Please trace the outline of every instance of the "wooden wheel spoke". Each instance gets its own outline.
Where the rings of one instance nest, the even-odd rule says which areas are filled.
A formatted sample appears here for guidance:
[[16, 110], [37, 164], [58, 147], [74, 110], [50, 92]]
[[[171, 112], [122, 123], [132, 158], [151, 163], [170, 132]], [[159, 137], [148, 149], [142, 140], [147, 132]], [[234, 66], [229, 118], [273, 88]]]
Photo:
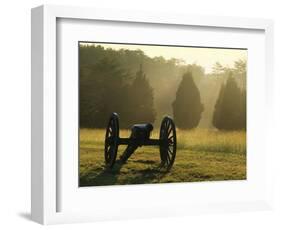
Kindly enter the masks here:
[[168, 164], [171, 162], [171, 159], [169, 154], [168, 153], [167, 151], [166, 159]]
[[169, 147], [168, 149], [168, 155], [169, 153], [172, 157], [174, 154], [173, 149], [172, 151]]
[[110, 144], [107, 148], [106, 154], [107, 153], [109, 155], [111, 151], [112, 147]]
[[168, 137], [168, 143], [169, 145], [173, 145], [175, 141], [174, 131], [173, 133], [172, 131], [172, 135]]
[[173, 130], [172, 126], [170, 126], [169, 128], [168, 126], [167, 137], [169, 137], [169, 135], [170, 135], [172, 130]]
[[172, 132], [172, 135], [167, 138], [170, 140], [174, 138], [174, 134]]
[[172, 139], [168, 139], [168, 145], [170, 146], [174, 144], [174, 140]]

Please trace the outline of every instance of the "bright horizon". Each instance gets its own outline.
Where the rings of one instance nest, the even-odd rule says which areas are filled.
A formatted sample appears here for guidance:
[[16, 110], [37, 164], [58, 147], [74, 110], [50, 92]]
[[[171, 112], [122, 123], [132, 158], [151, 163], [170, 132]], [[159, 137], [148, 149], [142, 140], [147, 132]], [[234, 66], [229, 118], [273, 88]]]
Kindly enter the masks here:
[[106, 49], [110, 48], [116, 50], [124, 49], [133, 50], [141, 50], [148, 56], [152, 58], [161, 56], [168, 60], [173, 58], [177, 59], [182, 60], [187, 64], [196, 64], [200, 65], [205, 68], [205, 73], [211, 73], [214, 65], [217, 62], [224, 66], [230, 67], [234, 66], [235, 61], [242, 60], [247, 60], [247, 50], [243, 49], [220, 48], [190, 47], [160, 46], [162, 45], [142, 45], [120, 44], [115, 44], [92, 42], [82, 42], [79, 44], [88, 45], [100, 45]]

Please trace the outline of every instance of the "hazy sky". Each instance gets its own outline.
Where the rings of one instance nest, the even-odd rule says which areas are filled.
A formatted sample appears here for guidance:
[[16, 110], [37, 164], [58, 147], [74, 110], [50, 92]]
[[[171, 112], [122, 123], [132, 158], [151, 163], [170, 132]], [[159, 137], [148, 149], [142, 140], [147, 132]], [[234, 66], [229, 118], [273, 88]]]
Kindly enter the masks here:
[[221, 63], [222, 65], [232, 67], [235, 61], [240, 59], [247, 60], [247, 50], [237, 49], [226, 49], [228, 48], [222, 49], [215, 48], [181, 47], [166, 46], [134, 45], [111, 44], [97, 43], [83, 43], [86, 44], [91, 44], [100, 45], [106, 48], [110, 48], [118, 50], [118, 49], [141, 50], [150, 57], [162, 56], [166, 59], [177, 58], [175, 59], [180, 59], [184, 60], [187, 64], [191, 64], [195, 63], [200, 65], [204, 67], [206, 72], [207, 73], [211, 72], [213, 65], [217, 62]]

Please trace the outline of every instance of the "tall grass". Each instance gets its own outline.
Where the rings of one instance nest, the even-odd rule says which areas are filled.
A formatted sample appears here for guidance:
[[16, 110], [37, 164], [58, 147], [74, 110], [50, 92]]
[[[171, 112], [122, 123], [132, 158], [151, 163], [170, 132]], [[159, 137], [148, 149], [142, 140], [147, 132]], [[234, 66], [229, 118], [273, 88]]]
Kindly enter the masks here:
[[[232, 153], [246, 153], [246, 131], [222, 131], [202, 129], [184, 130], [177, 129], [177, 150], [183, 149], [197, 151], [215, 152]], [[80, 136], [84, 137], [80, 140], [80, 144], [84, 147], [89, 147], [95, 145], [103, 146], [104, 142], [105, 130], [101, 129], [80, 129]], [[130, 133], [130, 130], [120, 130], [120, 137], [129, 137]], [[152, 138], [159, 138], [159, 131], [153, 131]]]
[[178, 149], [187, 149], [195, 151], [219, 152], [230, 153], [241, 153], [246, 154], [246, 135], [245, 131], [222, 131], [202, 129], [195, 129], [190, 131], [177, 130]]

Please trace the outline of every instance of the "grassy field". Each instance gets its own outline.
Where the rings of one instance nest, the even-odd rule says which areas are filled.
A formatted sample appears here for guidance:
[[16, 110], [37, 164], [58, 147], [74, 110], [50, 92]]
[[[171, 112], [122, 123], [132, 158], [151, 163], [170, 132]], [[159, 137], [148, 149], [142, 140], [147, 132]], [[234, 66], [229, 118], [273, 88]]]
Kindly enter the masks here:
[[[219, 131], [201, 130], [197, 129], [190, 131], [177, 130], [177, 139], [178, 143], [176, 160], [172, 168], [169, 172], [164, 172], [159, 169], [160, 160], [159, 147], [142, 147], [136, 150], [127, 163], [122, 165], [118, 160], [112, 170], [106, 170], [104, 167], [104, 139], [105, 131], [96, 129], [80, 129], [80, 186], [118, 185], [125, 184], [165, 183], [176, 182], [216, 181], [221, 180], [241, 180], [246, 179], [246, 133], [242, 131], [225, 132]], [[126, 130], [121, 130], [120, 137], [128, 137], [130, 132]], [[125, 147], [120, 146], [118, 151], [117, 160], [122, 153]], [[153, 133], [153, 138], [158, 138], [158, 128]]]

